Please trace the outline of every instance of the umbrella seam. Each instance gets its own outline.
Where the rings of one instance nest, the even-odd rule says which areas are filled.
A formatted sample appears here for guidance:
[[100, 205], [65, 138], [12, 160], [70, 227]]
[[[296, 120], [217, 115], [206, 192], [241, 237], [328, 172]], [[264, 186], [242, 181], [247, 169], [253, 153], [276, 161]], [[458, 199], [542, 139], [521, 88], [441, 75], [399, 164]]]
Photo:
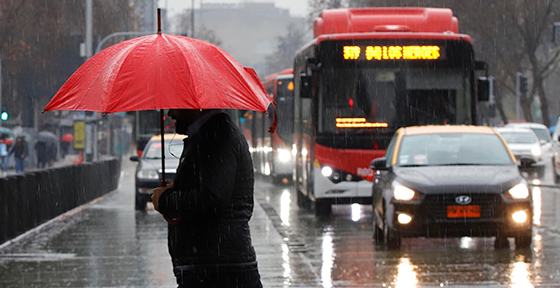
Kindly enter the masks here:
[[[133, 43], [135, 44], [131, 45], [131, 49], [133, 48], [132, 47], [136, 48], [138, 46], [145, 44], [145, 40], [151, 37], [157, 36], [157, 34], [155, 35], [151, 35], [143, 37], [139, 37], [141, 38], [145, 38], [146, 39], [139, 40], [138, 43]], [[118, 79], [122, 71], [122, 66], [124, 65], [120, 65], [118, 69], [118, 71], [115, 75], [114, 79]], [[130, 83], [130, 80], [128, 80], [123, 86], [122, 92], [123, 90], [124, 92]], [[133, 53], [128, 53], [125, 58], [122, 62], [124, 64], [127, 60], [127, 59], [133, 55]], [[139, 63], [138, 66], [143, 63], [148, 55], [148, 53], [146, 53]], [[110, 93], [112, 96], [115, 88], [115, 86], [116, 81], [112, 86]], [[113, 98], [118, 99], [118, 96]], [[152, 97], [155, 98], [155, 96]]]
[[[97, 80], [98, 80], [102, 73], [98, 73], [92, 82], [90, 86], [86, 89], [88, 92], [84, 93], [80, 100], [76, 103], [75, 108], [74, 110], [78, 110], [78, 108], [80, 105], [84, 100], [88, 94], [89, 91], [91, 90]], [[103, 99], [101, 99], [102, 103], [100, 111], [96, 111], [98, 112], [102, 112], [104, 113], [108, 112], [103, 105]], [[85, 109], [82, 111], [94, 111], [96, 110], [90, 109]], [[133, 43], [133, 44], [127, 47], [128, 48], [132, 47], [133, 46], [138, 43]], [[140, 38], [145, 38], [141, 36], [138, 40], [139, 43], [141, 41]], [[121, 66], [122, 68], [122, 62], [120, 66], [119, 64], [119, 71]], [[107, 65], [102, 66], [105, 68]], [[113, 82], [113, 86], [114, 88], [114, 84]], [[95, 55], [99, 55], [99, 52], [98, 54]], [[145, 36], [148, 37], [150, 36]]]
[[[244, 72], [239, 71], [236, 66], [231, 60], [230, 57], [233, 58], [232, 56], [228, 54], [220, 48], [216, 46], [212, 47], [222, 54], [227, 55], [229, 55], [229, 57], [223, 57], [228, 61], [223, 63], [230, 65], [228, 66], [232, 68], [245, 79], [250, 79], [254, 78], [250, 75], [249, 76], [251, 77], [244, 77], [242, 73], [250, 74], [245, 70], [245, 69], [242, 65], [240, 69]], [[247, 80], [245, 81], [240, 81], [242, 86], [247, 89], [251, 91], [255, 91], [254, 90], [248, 82]], [[230, 103], [230, 106], [233, 107], [231, 101], [227, 98]], [[268, 104], [267, 106], [263, 112], [265, 112], [268, 107]], [[254, 101], [252, 104], [255, 105]], [[249, 98], [246, 99], [249, 100]]]
[[[193, 94], [197, 107], [201, 108], [202, 107], [200, 104], [198, 97], [195, 96], [198, 95], [196, 87], [193, 76], [191, 75], [193, 74], [190, 68], [190, 64], [186, 59], [187, 59], [183, 49], [179, 49], [182, 47], [179, 44], [173, 41], [168, 41], [172, 39], [174, 40], [178, 40], [176, 39], [171, 37], [166, 41], [169, 43], [175, 46], [180, 52], [183, 57], [183, 59], [185, 59], [186, 67], [189, 73], [188, 74], [190, 81], [193, 85], [190, 86], [193, 88], [194, 93]], [[179, 83], [183, 86], [181, 87], [187, 88], [187, 86], [182, 82]], [[189, 42], [185, 41], [186, 45], [184, 46], [191, 46]], [[184, 41], [183, 39], [179, 39], [179, 40]]]

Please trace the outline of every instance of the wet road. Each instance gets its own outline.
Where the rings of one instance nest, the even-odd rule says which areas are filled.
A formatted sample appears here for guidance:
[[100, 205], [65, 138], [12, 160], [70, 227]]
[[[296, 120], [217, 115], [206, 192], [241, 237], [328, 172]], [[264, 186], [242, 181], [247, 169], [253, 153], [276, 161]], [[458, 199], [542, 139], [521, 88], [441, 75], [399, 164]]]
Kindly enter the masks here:
[[[371, 207], [356, 205], [334, 206], [332, 218], [316, 219], [312, 211], [300, 210], [296, 204], [295, 192], [289, 187], [274, 186], [260, 179], [256, 184], [255, 196], [258, 203], [250, 225], [264, 287], [409, 287], [476, 286], [517, 287], [560, 286], [560, 208], [560, 190], [549, 188], [533, 189], [535, 213], [534, 243], [531, 249], [515, 250], [512, 239], [508, 249], [494, 249], [493, 238], [429, 239], [405, 239], [400, 251], [392, 251], [373, 245]], [[152, 208], [146, 213], [133, 211], [133, 165], [126, 160], [123, 163], [123, 176], [119, 190], [50, 222], [34, 232], [0, 249], [0, 287], [176, 287], [167, 250], [165, 221]], [[551, 175], [547, 174], [544, 183], [551, 183]]]

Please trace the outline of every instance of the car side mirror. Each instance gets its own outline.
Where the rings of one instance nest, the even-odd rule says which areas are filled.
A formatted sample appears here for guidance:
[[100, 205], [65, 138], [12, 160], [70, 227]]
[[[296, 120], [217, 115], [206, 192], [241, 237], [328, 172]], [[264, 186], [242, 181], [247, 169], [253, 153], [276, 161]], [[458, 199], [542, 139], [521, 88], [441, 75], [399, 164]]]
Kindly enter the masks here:
[[521, 169], [525, 169], [530, 168], [535, 164], [537, 163], [534, 159], [530, 158], [520, 158], [519, 161], [519, 168]]
[[538, 141], [541, 143], [539, 144], [544, 145], [548, 143], [546, 140], [542, 139]]
[[129, 157], [130, 161], [137, 162], [139, 161], [139, 156], [137, 155], [133, 155]]
[[370, 165], [370, 169], [373, 170], [382, 170], [380, 171], [388, 170], [388, 167], [386, 167], [386, 158], [384, 157], [380, 158], [378, 158], [371, 161]]

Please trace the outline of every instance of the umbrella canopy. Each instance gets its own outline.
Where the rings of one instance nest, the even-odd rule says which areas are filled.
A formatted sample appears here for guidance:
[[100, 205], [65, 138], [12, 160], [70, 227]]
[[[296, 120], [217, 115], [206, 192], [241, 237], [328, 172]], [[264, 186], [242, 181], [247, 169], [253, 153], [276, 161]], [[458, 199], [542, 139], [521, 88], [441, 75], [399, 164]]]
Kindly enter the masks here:
[[244, 67], [223, 50], [207, 42], [182, 36], [159, 34], [135, 38], [112, 46], [97, 54], [81, 66], [67, 81], [43, 110], [69, 110], [92, 111], [106, 113], [130, 111], [162, 109], [233, 109], [252, 110], [265, 112], [272, 101], [266, 92], [253, 69]]
[[57, 145], [58, 141], [58, 136], [55, 134], [51, 132], [47, 131], [42, 131], [38, 133], [37, 133], [35, 137], [35, 140], [38, 142], [43, 142], [47, 143], [51, 145]]
[[66, 142], [72, 142], [74, 139], [73, 135], [68, 133], [69, 134], [65, 134], [61, 137], [61, 141]]

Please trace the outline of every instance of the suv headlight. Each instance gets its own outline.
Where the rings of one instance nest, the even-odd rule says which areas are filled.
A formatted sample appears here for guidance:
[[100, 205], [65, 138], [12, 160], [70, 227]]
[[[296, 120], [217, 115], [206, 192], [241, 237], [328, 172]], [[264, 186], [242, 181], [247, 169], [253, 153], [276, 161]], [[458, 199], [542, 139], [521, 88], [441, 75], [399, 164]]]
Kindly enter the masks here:
[[413, 199], [416, 193], [411, 189], [407, 187], [403, 186], [403, 185], [396, 181], [395, 180], [392, 184], [394, 196], [395, 199], [401, 201], [408, 201]]
[[509, 196], [510, 194], [513, 199], [525, 199], [529, 197], [529, 189], [525, 181], [524, 181], [520, 183], [508, 190]]
[[139, 170], [137, 174], [137, 178], [142, 179], [159, 179], [159, 175], [157, 171], [155, 170]]
[[533, 156], [540, 156], [542, 153], [542, 151], [540, 147], [535, 147], [531, 149], [531, 152]]

